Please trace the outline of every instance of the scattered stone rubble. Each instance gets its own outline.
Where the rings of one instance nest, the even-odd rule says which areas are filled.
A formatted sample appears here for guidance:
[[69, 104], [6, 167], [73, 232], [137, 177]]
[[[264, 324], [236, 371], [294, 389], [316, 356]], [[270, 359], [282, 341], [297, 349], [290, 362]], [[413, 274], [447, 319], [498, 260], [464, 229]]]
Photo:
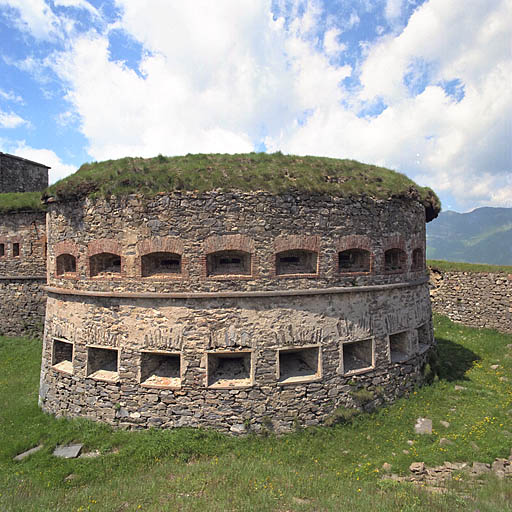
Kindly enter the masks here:
[[[382, 479], [387, 479], [402, 482], [410, 482], [424, 486], [428, 489], [443, 492], [443, 488], [447, 481], [451, 480], [462, 473], [471, 477], [477, 478], [487, 474], [495, 474], [499, 479], [508, 478], [512, 478], [512, 449], [508, 459], [502, 458], [496, 458], [492, 464], [477, 462], [470, 463], [462, 462], [446, 462], [442, 465], [433, 467], [427, 467], [424, 462], [413, 462], [409, 467], [411, 474], [407, 476], [400, 476], [394, 473], [383, 475]], [[391, 465], [385, 463], [386, 468], [388, 472], [391, 468]]]

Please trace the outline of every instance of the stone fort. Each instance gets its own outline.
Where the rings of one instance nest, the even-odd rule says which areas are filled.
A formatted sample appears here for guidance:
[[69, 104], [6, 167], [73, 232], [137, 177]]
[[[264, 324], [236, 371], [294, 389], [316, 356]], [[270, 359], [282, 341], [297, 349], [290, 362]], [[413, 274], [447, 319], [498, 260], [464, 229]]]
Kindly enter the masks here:
[[[394, 400], [423, 382], [426, 363], [434, 341], [425, 254], [425, 222], [438, 215], [435, 207], [421, 199], [415, 190], [382, 199], [364, 193], [341, 195], [329, 183], [340, 183], [342, 176], [321, 175], [327, 185], [319, 192], [291, 188], [277, 192], [256, 188], [247, 190], [207, 187], [201, 191], [175, 187], [152, 195], [130, 192], [109, 196], [81, 194], [46, 194], [46, 212], [2, 214], [4, 273], [21, 272], [23, 259], [32, 280], [46, 268], [46, 309], [39, 403], [45, 411], [58, 415], [86, 417], [126, 427], [209, 427], [235, 433], [271, 428], [282, 433], [297, 427], [322, 424], [338, 407], [357, 407], [357, 390], [369, 391], [369, 408]], [[222, 156], [233, 161], [241, 155]]]

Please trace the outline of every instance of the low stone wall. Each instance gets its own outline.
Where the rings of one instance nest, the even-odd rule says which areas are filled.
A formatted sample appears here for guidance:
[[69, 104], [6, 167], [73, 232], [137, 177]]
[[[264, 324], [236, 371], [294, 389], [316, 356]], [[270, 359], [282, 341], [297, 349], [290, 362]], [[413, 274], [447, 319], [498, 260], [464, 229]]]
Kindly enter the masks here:
[[502, 332], [512, 333], [512, 274], [451, 271], [441, 271], [431, 267], [430, 272], [432, 310], [436, 312], [447, 316], [453, 321], [480, 328], [482, 327], [495, 329]]
[[40, 337], [43, 331], [46, 300], [46, 292], [42, 289], [46, 283], [46, 276], [16, 277], [10, 278], [0, 277], [0, 295], [2, 299], [0, 302], [0, 334], [8, 336], [29, 336]]

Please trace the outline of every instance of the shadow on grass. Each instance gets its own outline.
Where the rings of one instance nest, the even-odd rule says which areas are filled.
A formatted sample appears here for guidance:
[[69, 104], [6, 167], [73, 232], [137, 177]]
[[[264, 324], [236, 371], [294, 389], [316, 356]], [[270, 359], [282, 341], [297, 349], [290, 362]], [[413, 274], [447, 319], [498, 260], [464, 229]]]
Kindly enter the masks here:
[[473, 365], [473, 362], [481, 359], [477, 354], [461, 345], [445, 338], [436, 338], [437, 342], [437, 361], [436, 368], [439, 379], [449, 381], [464, 380], [468, 380], [465, 374]]

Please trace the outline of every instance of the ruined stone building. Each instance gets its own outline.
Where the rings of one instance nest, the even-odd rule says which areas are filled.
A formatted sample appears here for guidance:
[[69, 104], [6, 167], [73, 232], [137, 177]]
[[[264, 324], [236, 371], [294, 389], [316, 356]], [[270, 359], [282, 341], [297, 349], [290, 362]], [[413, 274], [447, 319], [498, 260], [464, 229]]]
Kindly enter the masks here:
[[48, 166], [8, 154], [0, 153], [0, 292], [2, 299], [0, 303], [0, 333], [14, 336], [31, 334], [40, 335], [45, 309], [45, 293], [42, 288], [46, 282], [46, 226], [45, 213], [40, 202], [40, 194], [48, 185]]
[[[429, 352], [434, 342], [425, 255], [425, 221], [438, 213], [413, 189], [379, 198], [365, 193], [341, 194], [345, 176], [335, 169], [343, 161], [329, 160], [328, 174], [320, 159], [308, 159], [322, 189], [303, 190], [293, 172], [294, 157], [280, 157], [278, 177], [295, 185], [274, 192], [248, 182], [244, 189], [211, 185], [189, 191], [180, 170], [168, 175], [169, 189], [154, 193], [89, 194], [95, 186], [87, 182], [85, 170], [80, 185], [86, 193], [53, 191], [48, 198], [48, 293], [39, 402], [45, 411], [59, 415], [88, 417], [127, 427], [210, 427], [236, 433], [270, 427], [281, 433], [297, 426], [322, 424], [338, 407], [354, 407], [357, 401], [355, 391], [364, 388], [370, 392], [372, 406], [391, 401], [422, 383]], [[242, 155], [211, 157], [212, 165], [196, 170], [206, 178], [226, 175], [228, 166], [256, 158]], [[125, 160], [108, 164], [110, 180], [126, 186], [124, 165], [146, 174], [152, 162]]]
[[[55, 415], [82, 416], [130, 428], [196, 426], [240, 433], [271, 428], [278, 432], [325, 422], [340, 408], [362, 407], [361, 395], [369, 409], [399, 397], [424, 381], [426, 365], [434, 342], [425, 254], [425, 223], [436, 216], [440, 207], [434, 195], [391, 171], [342, 160], [276, 155], [193, 155], [173, 158], [131, 159], [84, 165], [76, 174], [40, 194], [48, 185], [48, 166], [0, 152], [0, 335], [40, 335], [45, 321], [39, 405]], [[433, 296], [436, 309], [454, 320], [511, 332], [511, 274], [434, 271]]]

